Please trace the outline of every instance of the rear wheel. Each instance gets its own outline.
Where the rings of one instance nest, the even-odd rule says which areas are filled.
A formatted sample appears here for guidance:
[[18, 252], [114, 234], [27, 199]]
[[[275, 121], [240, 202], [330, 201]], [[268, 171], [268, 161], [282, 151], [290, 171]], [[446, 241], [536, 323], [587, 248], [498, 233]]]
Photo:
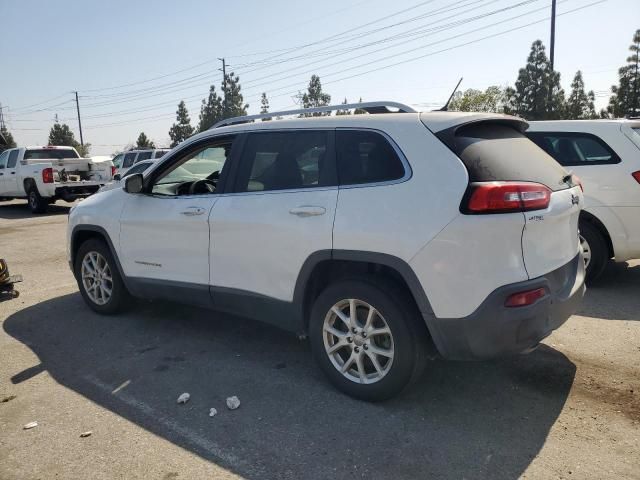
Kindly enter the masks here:
[[76, 255], [74, 271], [81, 294], [90, 308], [101, 314], [113, 314], [122, 311], [130, 302], [130, 296], [120, 275], [114, 259], [109, 248], [102, 240], [93, 238], [88, 240], [81, 245]]
[[313, 354], [320, 367], [335, 386], [348, 395], [368, 401], [384, 400], [398, 394], [420, 374], [426, 361], [426, 341], [424, 329], [418, 328], [417, 319], [418, 312], [410, 297], [397, 288], [389, 287], [381, 288], [368, 279], [343, 280], [331, 285], [319, 295], [313, 307], [309, 331]]
[[29, 207], [33, 213], [42, 213], [46, 212], [48, 204], [46, 200], [42, 197], [40, 195], [36, 187], [32, 187], [28, 193], [28, 201]]
[[586, 282], [594, 282], [603, 272], [609, 258], [609, 254], [606, 241], [600, 231], [590, 223], [586, 221], [581, 221], [579, 225], [580, 235], [580, 241], [586, 268]]

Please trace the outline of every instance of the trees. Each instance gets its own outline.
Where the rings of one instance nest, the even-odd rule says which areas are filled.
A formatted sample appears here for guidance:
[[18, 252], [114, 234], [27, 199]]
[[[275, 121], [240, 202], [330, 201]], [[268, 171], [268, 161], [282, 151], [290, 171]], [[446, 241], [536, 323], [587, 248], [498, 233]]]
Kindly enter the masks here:
[[[329, 94], [323, 92], [320, 77], [316, 75], [312, 75], [308, 87], [307, 92], [303, 94], [298, 94], [298, 98], [302, 102], [303, 108], [311, 108], [329, 105], [331, 98]], [[320, 116], [329, 115], [331, 112], [319, 112], [321, 113], [308, 114], [304, 114], [304, 116]]]
[[[269, 102], [265, 92], [263, 92], [261, 96], [261, 108], [260, 112], [261, 114], [265, 114], [269, 112]], [[272, 117], [266, 117], [262, 119], [264, 120], [262, 121], [270, 121]]]
[[579, 69], [575, 75], [571, 87], [571, 92], [567, 99], [564, 118], [569, 119], [593, 119], [598, 117], [594, 106], [595, 96], [593, 91], [585, 92], [585, 86], [581, 71]]
[[503, 112], [505, 107], [505, 92], [500, 86], [489, 86], [486, 90], [468, 89], [463, 92], [456, 92], [448, 107], [448, 110], [457, 111], [497, 112]]
[[640, 29], [635, 32], [633, 42], [629, 49], [633, 53], [626, 59], [628, 64], [618, 69], [619, 80], [618, 85], [612, 87], [612, 92], [607, 109], [608, 114], [614, 117], [636, 116], [640, 115]]
[[[365, 110], [357, 108], [354, 112], [354, 115], [363, 114], [367, 114], [367, 112]], [[363, 102], [362, 97], [360, 97], [358, 103], [362, 103]]]
[[138, 149], [155, 149], [155, 145], [154, 142], [149, 139], [144, 132], [141, 132], [137, 140], [135, 148]]
[[[342, 110], [337, 110], [336, 113], [337, 116], [346, 115], [351, 115], [351, 111], [349, 109], [346, 109]], [[341, 103], [344, 105], [348, 104], [347, 98], [345, 97], [343, 102]]]
[[0, 141], [0, 153], [7, 149], [14, 148], [16, 147], [16, 143], [12, 135], [8, 130], [4, 124], [0, 128], [0, 136], [4, 138], [4, 142]]
[[223, 92], [223, 98], [222, 119], [239, 116], [247, 115], [248, 104], [244, 104], [243, 96], [241, 92], [241, 87], [239, 82], [239, 76], [234, 76], [233, 72], [226, 75], [222, 90]]
[[55, 123], [51, 129], [49, 135], [48, 140], [48, 144], [50, 145], [71, 146], [75, 146], [76, 142], [74, 135], [67, 124]]
[[83, 145], [76, 141], [73, 133], [67, 124], [61, 124], [57, 122], [52, 127], [49, 134], [48, 141], [48, 145], [69, 146], [74, 147], [82, 158], [89, 155], [91, 146], [90, 142]]
[[514, 89], [510, 87], [505, 90], [506, 102], [505, 111], [519, 115], [530, 120], [557, 119], [561, 117], [564, 109], [564, 92], [560, 85], [560, 74], [552, 69], [545, 52], [545, 48], [541, 40], [536, 40], [532, 45], [525, 67], [520, 69]]
[[223, 118], [223, 111], [222, 98], [217, 93], [214, 85], [211, 85], [207, 100], [203, 99], [200, 111], [199, 120], [198, 131], [201, 132], [205, 131]]
[[169, 131], [169, 135], [172, 141], [170, 146], [173, 148], [183, 141], [190, 137], [194, 132], [194, 130], [190, 123], [189, 114], [184, 101], [181, 101], [178, 106], [178, 110], [176, 112], [176, 123], [173, 124]]

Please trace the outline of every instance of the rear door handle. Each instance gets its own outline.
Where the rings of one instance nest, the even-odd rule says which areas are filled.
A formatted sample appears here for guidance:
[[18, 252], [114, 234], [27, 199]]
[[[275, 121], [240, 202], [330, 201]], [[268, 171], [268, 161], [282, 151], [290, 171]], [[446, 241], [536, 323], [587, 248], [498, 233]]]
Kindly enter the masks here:
[[205, 209], [200, 207], [187, 207], [187, 209], [181, 212], [182, 215], [189, 216], [194, 216], [201, 215], [205, 213]]
[[316, 206], [301, 206], [290, 209], [288, 213], [301, 217], [317, 216], [322, 215], [326, 213], [326, 209], [324, 207]]

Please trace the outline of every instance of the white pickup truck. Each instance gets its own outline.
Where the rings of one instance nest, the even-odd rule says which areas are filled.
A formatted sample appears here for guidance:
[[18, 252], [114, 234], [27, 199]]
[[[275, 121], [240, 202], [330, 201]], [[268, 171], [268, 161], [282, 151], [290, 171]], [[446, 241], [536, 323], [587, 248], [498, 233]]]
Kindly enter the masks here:
[[102, 186], [112, 180], [115, 170], [112, 161], [95, 162], [88, 158], [81, 158], [74, 148], [63, 146], [48, 146], [44, 147], [25, 147], [6, 150], [0, 156], [0, 200], [10, 200], [16, 198], [26, 198], [33, 213], [43, 213], [49, 205], [60, 199], [67, 201], [73, 201], [79, 198], [84, 198], [94, 193]]

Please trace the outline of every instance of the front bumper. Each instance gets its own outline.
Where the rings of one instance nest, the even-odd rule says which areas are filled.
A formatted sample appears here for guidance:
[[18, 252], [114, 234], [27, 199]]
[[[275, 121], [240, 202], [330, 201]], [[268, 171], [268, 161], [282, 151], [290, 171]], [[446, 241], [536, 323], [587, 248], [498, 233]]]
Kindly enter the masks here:
[[[458, 360], [476, 360], [524, 352], [534, 347], [554, 330], [561, 326], [579, 307], [585, 291], [584, 281], [585, 271], [583, 258], [581, 253], [567, 264], [547, 274], [537, 278], [504, 286], [494, 290], [473, 314], [463, 318], [452, 318], [446, 319], [432, 318], [429, 326], [435, 345], [444, 358]], [[511, 294], [544, 286], [549, 294], [530, 305], [523, 307], [504, 307], [505, 301]]]

